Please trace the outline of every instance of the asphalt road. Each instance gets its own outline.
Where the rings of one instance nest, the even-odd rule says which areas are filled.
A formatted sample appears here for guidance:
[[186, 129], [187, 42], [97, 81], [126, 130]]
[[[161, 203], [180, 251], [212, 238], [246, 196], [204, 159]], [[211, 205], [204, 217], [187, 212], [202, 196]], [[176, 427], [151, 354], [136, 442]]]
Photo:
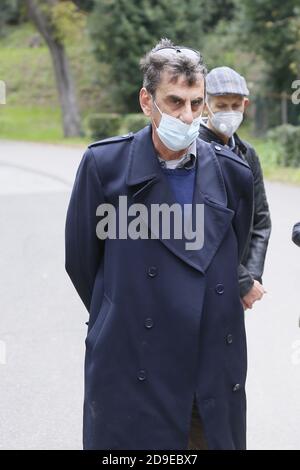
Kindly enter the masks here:
[[[75, 173], [84, 149], [45, 145], [0, 141], [0, 204], [1, 226], [0, 263], [1, 280], [0, 290], [0, 449], [81, 449], [84, 343], [87, 314], [64, 270], [64, 227], [66, 210]], [[300, 188], [276, 183], [267, 183], [267, 191], [272, 214], [273, 230], [266, 265], [264, 280], [268, 293], [262, 301], [246, 313], [248, 340], [248, 376], [247, 385], [248, 407], [248, 449], [300, 449], [300, 331], [299, 327], [300, 307], [298, 296], [300, 289], [300, 250], [291, 243], [291, 227], [300, 217]]]

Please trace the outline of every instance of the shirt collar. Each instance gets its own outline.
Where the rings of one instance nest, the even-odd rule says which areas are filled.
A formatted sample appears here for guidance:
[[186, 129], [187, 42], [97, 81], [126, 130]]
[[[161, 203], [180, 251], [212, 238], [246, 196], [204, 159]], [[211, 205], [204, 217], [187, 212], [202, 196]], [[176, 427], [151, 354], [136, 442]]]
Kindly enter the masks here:
[[186, 153], [181, 157], [179, 159], [167, 160], [164, 159], [158, 155], [158, 158], [160, 163], [163, 168], [172, 169], [181, 168], [190, 169], [194, 168], [196, 160], [197, 155], [197, 151], [196, 140], [194, 140], [190, 146], [188, 148]]

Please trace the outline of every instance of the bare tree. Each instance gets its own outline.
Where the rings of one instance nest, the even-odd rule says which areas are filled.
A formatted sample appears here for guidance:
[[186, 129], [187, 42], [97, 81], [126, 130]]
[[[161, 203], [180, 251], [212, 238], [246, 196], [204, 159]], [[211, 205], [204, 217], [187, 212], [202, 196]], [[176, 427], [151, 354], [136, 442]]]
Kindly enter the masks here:
[[64, 45], [57, 33], [55, 26], [51, 20], [51, 16], [48, 11], [57, 4], [59, 0], [25, 0], [30, 18], [38, 30], [45, 40], [50, 51], [55, 73], [56, 81], [59, 97], [62, 112], [64, 136], [67, 137], [82, 135], [80, 118], [77, 103], [75, 89], [69, 64]]

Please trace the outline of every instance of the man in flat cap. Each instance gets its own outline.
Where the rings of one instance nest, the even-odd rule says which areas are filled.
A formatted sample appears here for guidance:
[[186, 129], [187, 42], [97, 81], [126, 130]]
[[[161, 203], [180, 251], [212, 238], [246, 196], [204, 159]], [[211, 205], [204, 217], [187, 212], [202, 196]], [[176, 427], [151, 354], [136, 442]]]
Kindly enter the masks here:
[[261, 299], [265, 292], [262, 283], [262, 278], [267, 248], [271, 231], [271, 221], [260, 162], [257, 154], [250, 144], [240, 139], [236, 132], [242, 122], [245, 109], [249, 102], [248, 98], [249, 92], [245, 79], [233, 69], [225, 66], [212, 69], [207, 75], [206, 83], [208, 122], [201, 124], [199, 137], [206, 142], [215, 142], [227, 146], [243, 160], [247, 162], [253, 174], [254, 182], [254, 205], [253, 222], [248, 245], [239, 268], [239, 282], [241, 298], [245, 309], [252, 308], [254, 302]]

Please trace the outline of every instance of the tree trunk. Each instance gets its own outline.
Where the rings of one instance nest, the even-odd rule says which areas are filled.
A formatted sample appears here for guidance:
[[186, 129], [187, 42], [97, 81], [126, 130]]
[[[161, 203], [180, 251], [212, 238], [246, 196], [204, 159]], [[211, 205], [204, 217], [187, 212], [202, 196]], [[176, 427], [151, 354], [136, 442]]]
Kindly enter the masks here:
[[63, 46], [57, 43], [51, 46], [49, 46], [54, 67], [58, 92], [62, 111], [64, 133], [65, 137], [76, 136], [82, 135], [80, 118], [76, 100], [75, 89], [73, 82], [67, 57]]
[[[26, 0], [29, 15], [38, 30], [45, 40], [49, 48], [54, 68], [57, 87], [62, 113], [64, 136], [69, 137], [78, 136], [82, 135], [81, 125], [74, 85], [68, 59], [65, 50], [64, 45], [56, 38], [54, 30], [47, 17], [40, 8], [37, 0]], [[50, 7], [54, 4], [56, 0], [46, 0]]]

